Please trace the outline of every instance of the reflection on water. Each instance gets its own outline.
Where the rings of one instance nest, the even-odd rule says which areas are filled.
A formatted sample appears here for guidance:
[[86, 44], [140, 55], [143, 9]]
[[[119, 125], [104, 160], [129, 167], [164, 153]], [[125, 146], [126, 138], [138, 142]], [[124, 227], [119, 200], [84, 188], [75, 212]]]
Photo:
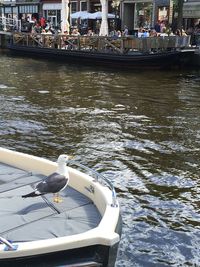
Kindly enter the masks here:
[[113, 182], [118, 194], [122, 210], [123, 224], [123, 233], [117, 262], [116, 266], [200, 266], [200, 185], [199, 174], [200, 138], [200, 72], [139, 72], [123, 72], [86, 67], [73, 66], [39, 60], [19, 58], [13, 58], [0, 54], [0, 145], [6, 147], [55, 160], [60, 153], [66, 152], [73, 155], [80, 162], [94, 168], [102, 173]]

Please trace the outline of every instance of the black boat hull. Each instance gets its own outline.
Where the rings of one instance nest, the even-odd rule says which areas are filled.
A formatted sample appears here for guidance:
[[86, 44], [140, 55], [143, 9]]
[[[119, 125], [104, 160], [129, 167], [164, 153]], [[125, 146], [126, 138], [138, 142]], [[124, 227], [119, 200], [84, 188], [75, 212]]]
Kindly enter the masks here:
[[64, 267], [71, 266], [75, 267], [82, 266], [104, 266], [113, 267], [115, 263], [114, 258], [112, 261], [112, 254], [114, 253], [116, 254], [117, 249], [116, 245], [112, 247], [109, 247], [97, 245], [95, 246], [90, 246], [82, 248], [56, 252], [39, 255], [30, 256], [28, 257], [14, 258], [10, 259], [0, 260], [0, 266], [5, 267], [53, 267], [66, 266]]
[[170, 51], [155, 53], [143, 53], [135, 52], [127, 54], [123, 54], [105, 53], [85, 51], [73, 50], [58, 49], [52, 48], [46, 48], [16, 45], [11, 45], [7, 48], [16, 55], [31, 56], [62, 61], [79, 64], [101, 65], [114, 68], [122, 68], [122, 67], [135, 69], [139, 68], [146, 69], [158, 69], [171, 68], [182, 65], [182, 60], [186, 53], [182, 53], [182, 51]]

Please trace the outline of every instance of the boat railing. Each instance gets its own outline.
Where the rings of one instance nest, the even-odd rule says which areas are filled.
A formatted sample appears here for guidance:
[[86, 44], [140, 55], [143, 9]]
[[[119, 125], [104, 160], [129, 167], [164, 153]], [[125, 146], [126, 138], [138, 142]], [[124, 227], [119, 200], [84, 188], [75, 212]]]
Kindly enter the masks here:
[[118, 207], [117, 196], [116, 197], [116, 192], [114, 187], [110, 180], [109, 180], [104, 176], [98, 172], [93, 169], [86, 166], [73, 160], [70, 160], [68, 164], [69, 165], [75, 165], [75, 166], [80, 168], [87, 172], [87, 173], [91, 174], [93, 178], [97, 181], [101, 183], [106, 183], [110, 189], [112, 193], [112, 202], [111, 206], [114, 207]]
[[80, 36], [57, 34], [37, 34], [17, 32], [13, 33], [12, 40], [12, 44], [16, 45], [20, 45], [32, 47], [37, 47], [55, 49], [59, 49], [71, 51], [99, 52], [104, 53], [127, 54], [134, 51], [145, 52], [161, 52], [165, 51], [181, 49], [186, 48], [190, 46], [190, 35], [186, 36], [162, 36], [154, 37], [138, 38], [134, 36], [122, 37], [116, 38], [108, 36]]
[[4, 250], [14, 251], [17, 250], [17, 246], [12, 244], [11, 243], [11, 242], [4, 238], [0, 236], [0, 243], [6, 244], [4, 245], [6, 246]]

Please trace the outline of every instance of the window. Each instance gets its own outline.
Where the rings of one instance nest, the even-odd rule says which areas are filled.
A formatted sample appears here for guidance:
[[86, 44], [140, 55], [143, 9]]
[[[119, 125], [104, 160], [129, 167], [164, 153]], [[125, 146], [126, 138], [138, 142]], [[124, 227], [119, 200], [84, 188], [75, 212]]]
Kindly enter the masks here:
[[61, 10], [44, 10], [44, 17], [55, 26], [59, 26], [60, 28], [61, 20]]
[[81, 1], [80, 4], [80, 10], [83, 11], [87, 11], [87, 2], [85, 1]]
[[17, 8], [15, 7], [13, 7], [13, 12], [12, 10], [13, 14], [17, 14]]
[[169, 8], [165, 7], [159, 7], [158, 10], [158, 20], [161, 21], [168, 21], [168, 18]]
[[153, 7], [152, 3], [136, 3], [136, 7], [135, 14], [136, 15], [135, 20], [135, 28], [141, 28], [139, 27], [149, 28], [151, 27], [152, 21]]
[[77, 2], [73, 2], [72, 0], [71, 5], [71, 13], [75, 13], [77, 10]]
[[21, 5], [23, 6], [19, 6], [19, 13], [25, 14], [29, 14], [38, 13], [38, 6], [34, 5], [23, 5], [25, 6]]
[[48, 10], [48, 17], [51, 16], [56, 16], [56, 10]]
[[5, 7], [5, 11], [4, 9], [5, 14], [7, 14], [12, 13], [11, 8], [12, 7]]

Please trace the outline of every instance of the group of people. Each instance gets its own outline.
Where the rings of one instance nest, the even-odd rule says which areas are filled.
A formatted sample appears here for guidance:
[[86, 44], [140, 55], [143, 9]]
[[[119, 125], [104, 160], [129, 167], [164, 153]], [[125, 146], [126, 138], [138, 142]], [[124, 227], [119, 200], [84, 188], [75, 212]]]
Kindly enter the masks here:
[[194, 27], [189, 27], [186, 31], [182, 28], [173, 30], [169, 25], [166, 25], [166, 23], [162, 21], [160, 22], [158, 21], [155, 25], [155, 26], [149, 29], [144, 28], [140, 27], [137, 33], [137, 37], [147, 37], [166, 36], [184, 36], [191, 35], [191, 36], [194, 34], [200, 33], [200, 20], [198, 24], [194, 25]]
[[149, 29], [139, 28], [138, 32], [137, 33], [137, 37], [141, 38], [142, 37], [151, 37], [164, 36], [162, 37], [167, 36], [187, 36], [187, 33], [182, 29], [183, 30], [177, 29], [174, 33], [169, 27], [169, 29], [165, 27], [164, 28], [163, 26], [162, 31], [156, 31], [156, 29], [154, 28]]
[[[186, 32], [182, 29], [176, 29], [176, 31], [173, 31], [171, 27], [170, 27], [163, 21], [158, 21], [153, 27], [149, 29], [141, 27], [138, 30], [135, 34], [138, 38], [145, 37], [170, 36], [174, 35], [181, 36], [191, 35], [195, 33], [200, 33], [200, 22], [194, 27], [190, 27]], [[57, 27], [53, 27], [50, 22], [49, 22], [43, 17], [42, 16], [39, 20], [26, 18], [26, 22], [30, 24], [31, 26], [32, 27], [28, 30], [32, 33], [35, 34], [39, 33], [46, 34], [50, 34], [61, 33], [60, 29]], [[118, 38], [118, 37], [127, 36], [130, 34], [129, 30], [127, 26], [124, 26], [124, 30], [116, 30], [111, 31], [109, 35]], [[81, 33], [78, 28], [79, 27], [75, 27], [70, 30], [70, 32], [65, 32], [65, 35], [72, 35], [77, 36], [81, 35]], [[96, 35], [95, 31], [94, 31], [90, 28], [89, 30], [83, 34], [87, 36], [92, 36]]]

